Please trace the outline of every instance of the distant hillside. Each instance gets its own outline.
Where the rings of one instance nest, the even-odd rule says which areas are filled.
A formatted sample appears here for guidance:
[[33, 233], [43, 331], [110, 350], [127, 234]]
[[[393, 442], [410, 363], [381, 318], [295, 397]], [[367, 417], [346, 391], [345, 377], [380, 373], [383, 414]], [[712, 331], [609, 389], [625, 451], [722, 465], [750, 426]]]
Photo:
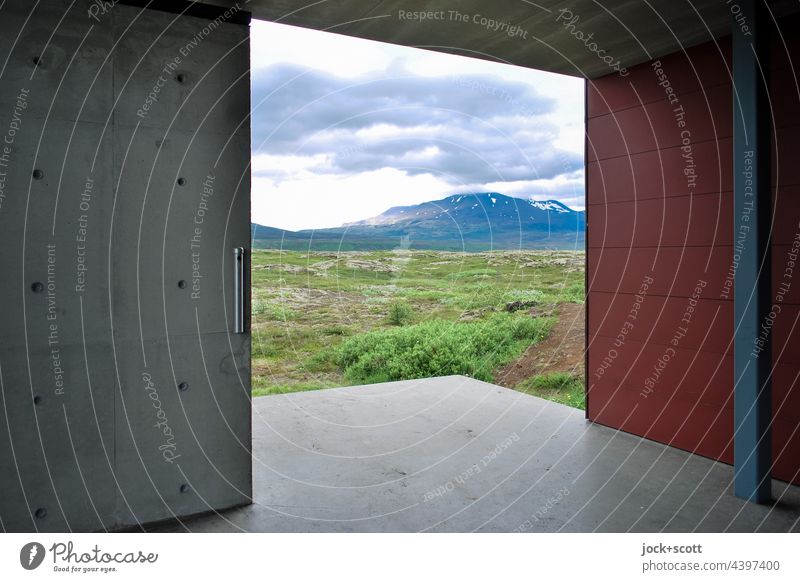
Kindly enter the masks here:
[[253, 241], [256, 248], [272, 248], [326, 250], [375, 250], [399, 248], [468, 251], [556, 248], [558, 249], [584, 249], [585, 212], [574, 210], [555, 200], [536, 201], [511, 197], [496, 193], [476, 193], [451, 196], [443, 199], [410, 206], [394, 207], [377, 216], [335, 228], [294, 232], [253, 224]]

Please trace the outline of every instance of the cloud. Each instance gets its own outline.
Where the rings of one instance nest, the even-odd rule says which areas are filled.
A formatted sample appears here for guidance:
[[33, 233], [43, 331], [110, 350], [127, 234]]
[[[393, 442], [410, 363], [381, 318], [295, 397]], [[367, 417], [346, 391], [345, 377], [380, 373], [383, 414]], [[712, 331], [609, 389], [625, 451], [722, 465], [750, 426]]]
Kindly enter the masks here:
[[546, 180], [577, 171], [583, 166], [582, 154], [555, 146], [560, 134], [555, 116], [557, 101], [538, 92], [531, 84], [491, 75], [459, 74], [427, 78], [412, 74], [399, 65], [390, 66], [383, 74], [368, 73], [355, 78], [344, 78], [295, 65], [279, 64], [260, 69], [253, 79], [253, 150], [256, 157], [283, 159], [284, 163], [254, 165], [254, 175], [278, 181], [295, 178], [298, 166], [323, 174], [349, 175], [392, 167], [410, 176], [430, 174], [453, 185], [510, 181]]
[[580, 79], [496, 63], [254, 20], [251, 30], [253, 175], [252, 218], [257, 223], [291, 229], [332, 227], [377, 215], [393, 206], [415, 204], [458, 193], [492, 190], [519, 197], [556, 198], [576, 208], [583, 207], [583, 83]]

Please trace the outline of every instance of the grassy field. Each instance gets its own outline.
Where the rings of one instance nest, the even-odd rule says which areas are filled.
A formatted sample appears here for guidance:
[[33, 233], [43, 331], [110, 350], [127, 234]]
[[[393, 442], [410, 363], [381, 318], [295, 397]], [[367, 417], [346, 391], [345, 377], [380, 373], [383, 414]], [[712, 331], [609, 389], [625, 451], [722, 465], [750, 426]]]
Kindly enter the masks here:
[[[255, 395], [276, 394], [348, 385], [450, 374], [463, 374], [492, 382], [499, 367], [520, 356], [527, 347], [546, 338], [554, 322], [553, 307], [563, 302], [583, 302], [583, 252], [557, 251], [496, 252], [467, 254], [432, 251], [317, 252], [254, 250], [252, 260], [253, 296], [253, 382]], [[518, 388], [575, 406], [582, 406], [582, 395], [574, 378], [537, 377], [523, 383]]]

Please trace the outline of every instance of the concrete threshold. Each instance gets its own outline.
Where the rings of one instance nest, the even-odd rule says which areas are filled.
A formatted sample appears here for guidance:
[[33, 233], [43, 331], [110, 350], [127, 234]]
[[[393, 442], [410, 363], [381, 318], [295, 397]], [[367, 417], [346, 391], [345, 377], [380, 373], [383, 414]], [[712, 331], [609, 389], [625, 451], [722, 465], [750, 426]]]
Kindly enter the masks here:
[[586, 421], [582, 411], [459, 375], [255, 398], [253, 416], [254, 505], [154, 527], [149, 531], [358, 532], [594, 532], [705, 532], [800, 531], [800, 487], [773, 481], [773, 505], [753, 505], [731, 495], [733, 471], [731, 466]]

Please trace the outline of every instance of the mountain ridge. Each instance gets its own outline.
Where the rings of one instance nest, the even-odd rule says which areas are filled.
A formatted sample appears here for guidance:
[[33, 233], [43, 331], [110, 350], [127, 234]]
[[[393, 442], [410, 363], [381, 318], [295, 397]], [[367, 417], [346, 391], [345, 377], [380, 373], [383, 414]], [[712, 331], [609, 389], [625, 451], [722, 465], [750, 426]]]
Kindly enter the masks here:
[[525, 198], [517, 198], [494, 192], [453, 194], [441, 199], [408, 206], [395, 206], [376, 216], [326, 229], [290, 231], [254, 224], [252, 230], [254, 246], [265, 248], [308, 248], [314, 250], [377, 250], [397, 247], [400, 239], [408, 248], [439, 250], [466, 250], [471, 251], [558, 248], [583, 249], [585, 238], [585, 213], [570, 208], [558, 200], [539, 201]]

